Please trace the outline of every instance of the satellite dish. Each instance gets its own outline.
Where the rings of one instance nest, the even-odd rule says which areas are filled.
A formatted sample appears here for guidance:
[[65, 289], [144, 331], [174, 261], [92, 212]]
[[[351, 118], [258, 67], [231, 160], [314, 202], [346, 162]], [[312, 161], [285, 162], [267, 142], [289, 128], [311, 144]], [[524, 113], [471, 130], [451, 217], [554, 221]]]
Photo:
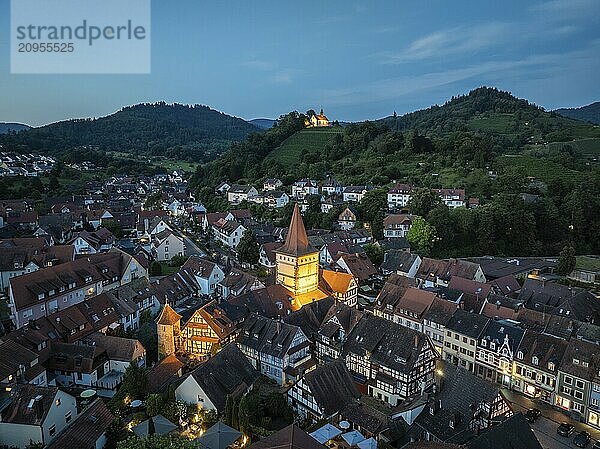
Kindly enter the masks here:
[[339, 422], [339, 427], [342, 429], [346, 430], [350, 428], [350, 423], [347, 421], [344, 420]]
[[92, 389], [87, 389], [80, 393], [80, 397], [85, 399], [90, 398], [96, 395], [96, 391]]

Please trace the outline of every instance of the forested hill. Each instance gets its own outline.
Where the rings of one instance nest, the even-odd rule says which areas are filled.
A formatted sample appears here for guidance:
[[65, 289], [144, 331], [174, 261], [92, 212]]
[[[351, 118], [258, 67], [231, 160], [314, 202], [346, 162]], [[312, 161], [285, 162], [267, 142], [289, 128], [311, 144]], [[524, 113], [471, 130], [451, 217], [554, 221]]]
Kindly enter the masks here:
[[501, 137], [505, 138], [504, 143], [514, 147], [529, 143], [541, 143], [545, 141], [566, 141], [578, 137], [592, 137], [585, 134], [590, 128], [584, 124], [564, 117], [554, 112], [548, 112], [524, 99], [520, 99], [507, 92], [487, 87], [479, 87], [465, 95], [453, 97], [442, 106], [437, 105], [397, 117], [391, 116], [378, 121], [394, 130], [403, 131], [413, 129], [429, 134], [441, 135], [457, 131], [475, 131], [481, 134], [495, 135], [497, 140]]
[[559, 109], [555, 110], [556, 113], [569, 118], [586, 121], [596, 124], [600, 124], [600, 101], [578, 108], [567, 108]]
[[10, 133], [17, 132], [28, 129], [30, 129], [30, 126], [25, 124], [17, 123], [12, 123], [0, 122], [0, 134]]
[[108, 116], [96, 119], [78, 119], [59, 122], [11, 135], [0, 136], [0, 142], [8, 149], [19, 151], [31, 151], [55, 154], [68, 153], [86, 146], [105, 151], [114, 151], [138, 154], [158, 155], [186, 160], [205, 161], [212, 159], [230, 146], [232, 142], [244, 140], [250, 133], [258, 131], [258, 128], [239, 118], [230, 116], [202, 105], [192, 106], [160, 102], [153, 104], [140, 104], [123, 108], [119, 111]]

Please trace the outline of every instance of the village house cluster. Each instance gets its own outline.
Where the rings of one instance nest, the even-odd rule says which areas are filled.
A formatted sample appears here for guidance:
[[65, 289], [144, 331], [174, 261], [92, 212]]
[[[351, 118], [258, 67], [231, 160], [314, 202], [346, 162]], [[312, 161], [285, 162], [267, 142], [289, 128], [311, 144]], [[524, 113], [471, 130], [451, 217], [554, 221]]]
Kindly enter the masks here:
[[[489, 439], [503, 439], [506, 447], [541, 449], [529, 424], [502, 389], [560, 408], [590, 426], [600, 429], [600, 303], [590, 289], [556, 283], [556, 259], [483, 257], [437, 260], [412, 252], [406, 236], [415, 217], [405, 210], [414, 187], [397, 184], [388, 191], [389, 212], [384, 220], [384, 238], [376, 242], [368, 230], [359, 226], [355, 204], [360, 202], [371, 186], [342, 186], [331, 178], [319, 183], [306, 179], [294, 183], [287, 194], [281, 181], [267, 178], [260, 193], [255, 187], [220, 184], [215, 194], [226, 196], [232, 207], [227, 212], [208, 212], [189, 191], [183, 172], [147, 177], [114, 176], [102, 183], [88, 183], [86, 194], [50, 200], [47, 213], [40, 213], [33, 200], [0, 200], [0, 295], [7, 308], [0, 331], [0, 444], [22, 447], [36, 440], [53, 449], [65, 447], [75, 438], [82, 447], [102, 447], [113, 416], [104, 403], [117, 392], [131, 363], [148, 368], [150, 393], [171, 391], [177, 400], [224, 415], [229, 397], [239, 399], [264, 378], [279, 386], [299, 423], [323, 423], [309, 435], [295, 424], [251, 446], [267, 448], [302, 438], [302, 447], [318, 447], [344, 440], [349, 447], [374, 448], [378, 444], [414, 448], [425, 441], [453, 448], [489, 449]], [[309, 195], [320, 195], [322, 210], [344, 204], [334, 230], [306, 230], [301, 212]], [[282, 228], [254, 217], [250, 209], [239, 206], [244, 201], [280, 208], [295, 200], [290, 225]], [[247, 230], [253, 234], [259, 246], [259, 269], [238, 263], [236, 250]], [[448, 207], [473, 206], [462, 190], [435, 190]], [[146, 349], [135, 335], [144, 326], [156, 329], [156, 347]], [[384, 251], [384, 260], [377, 268], [364, 251], [367, 244], [379, 245]], [[182, 260], [169, 274], [152, 274], [152, 266]], [[596, 273], [573, 272], [572, 278], [595, 286]], [[179, 426], [156, 416], [151, 425], [176, 430]], [[149, 349], [158, 352], [157, 362], [147, 363]], [[229, 431], [221, 422], [211, 432]], [[150, 429], [147, 420], [132, 430]]]
[[13, 177], [17, 176], [36, 177], [47, 173], [52, 170], [56, 163], [55, 159], [49, 156], [34, 154], [20, 154], [9, 152], [4, 152], [0, 151], [0, 177]]

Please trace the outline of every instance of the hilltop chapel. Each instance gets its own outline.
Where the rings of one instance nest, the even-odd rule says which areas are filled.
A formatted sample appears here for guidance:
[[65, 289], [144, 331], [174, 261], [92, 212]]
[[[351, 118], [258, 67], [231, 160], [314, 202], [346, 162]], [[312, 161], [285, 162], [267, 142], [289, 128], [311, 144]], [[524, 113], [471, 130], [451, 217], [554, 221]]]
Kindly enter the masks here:
[[316, 114], [311, 114], [306, 123], [307, 128], [308, 127], [324, 127], [331, 126], [331, 124], [327, 117], [325, 116], [322, 107], [318, 115]]
[[214, 299], [195, 310], [185, 323], [181, 324], [182, 317], [167, 302], [156, 321], [158, 335], [159, 357], [164, 358], [176, 353], [184, 353], [197, 357], [206, 357], [228, 343], [235, 340], [239, 328], [250, 313], [257, 313], [270, 318], [284, 317], [307, 305], [329, 298], [354, 306], [357, 300], [358, 286], [356, 279], [349, 273], [322, 269], [319, 264], [319, 250], [310, 245], [298, 205], [296, 203], [284, 244], [276, 250], [276, 270], [275, 283], [237, 296]]

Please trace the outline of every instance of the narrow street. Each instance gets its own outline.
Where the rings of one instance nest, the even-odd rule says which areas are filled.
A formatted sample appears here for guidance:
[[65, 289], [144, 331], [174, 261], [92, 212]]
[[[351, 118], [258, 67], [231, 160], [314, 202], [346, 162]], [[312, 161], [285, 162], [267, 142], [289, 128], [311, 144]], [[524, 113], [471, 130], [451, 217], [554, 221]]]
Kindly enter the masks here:
[[[591, 434], [592, 440], [587, 448], [591, 448], [595, 441], [600, 440], [600, 431], [586, 424], [575, 420], [549, 404], [541, 401], [535, 401], [525, 396], [503, 388], [502, 392], [506, 398], [511, 404], [515, 412], [521, 412], [525, 413], [529, 408], [536, 408], [540, 410], [542, 414], [531, 427], [544, 449], [556, 449], [577, 448], [573, 443], [573, 439], [578, 432], [585, 430]], [[563, 422], [567, 422], [575, 425], [575, 430], [570, 437], [563, 437], [557, 434], [557, 426]]]

